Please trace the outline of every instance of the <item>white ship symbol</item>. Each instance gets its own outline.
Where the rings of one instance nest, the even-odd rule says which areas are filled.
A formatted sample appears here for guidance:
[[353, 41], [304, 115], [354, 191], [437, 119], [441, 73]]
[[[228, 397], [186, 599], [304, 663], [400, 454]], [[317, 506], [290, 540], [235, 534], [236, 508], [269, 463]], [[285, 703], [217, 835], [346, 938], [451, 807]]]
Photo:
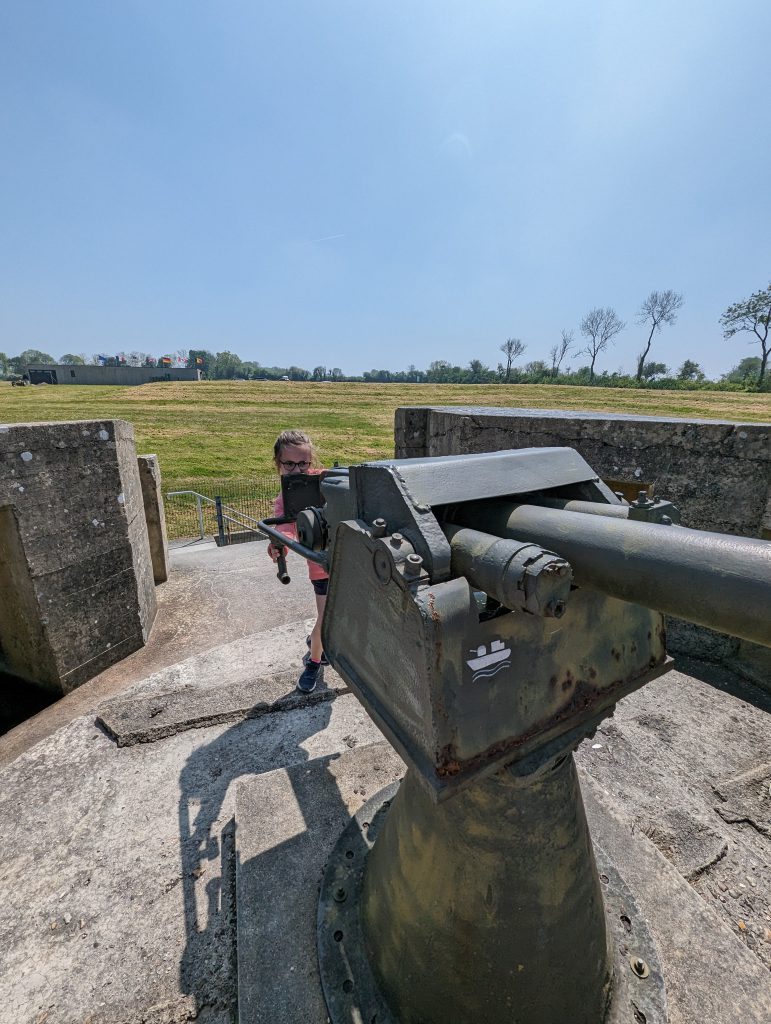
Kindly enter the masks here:
[[467, 664], [472, 670], [474, 679], [484, 676], [494, 675], [501, 669], [506, 667], [511, 663], [507, 660], [511, 654], [511, 650], [505, 646], [501, 640], [492, 640], [489, 651], [485, 644], [471, 650], [473, 657], [467, 660]]

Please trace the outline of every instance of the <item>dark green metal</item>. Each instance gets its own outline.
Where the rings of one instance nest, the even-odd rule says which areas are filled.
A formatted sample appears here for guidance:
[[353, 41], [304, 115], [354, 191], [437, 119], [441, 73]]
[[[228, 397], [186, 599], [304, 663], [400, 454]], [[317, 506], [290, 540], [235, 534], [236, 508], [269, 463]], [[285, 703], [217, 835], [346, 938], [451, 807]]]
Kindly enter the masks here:
[[572, 757], [567, 756], [534, 777], [519, 778], [504, 770], [463, 791], [453, 800], [438, 805], [414, 772], [407, 773], [368, 861], [361, 907], [366, 945], [376, 975], [390, 1005], [399, 1008], [401, 1024], [445, 1024], [449, 1020], [506, 1024], [514, 1020], [545, 1024], [569, 1019], [572, 1024], [599, 1024], [609, 1004], [611, 971], [601, 890]]
[[[380, 943], [379, 929], [365, 941], [361, 891], [379, 885], [371, 849], [377, 844], [398, 789], [397, 783], [377, 793], [353, 816], [330, 855], [320, 889], [317, 934], [320, 973], [331, 1024], [404, 1024], [412, 1010], [392, 1006], [386, 999], [367, 947]], [[654, 943], [631, 892], [602, 849], [594, 845], [592, 857], [596, 863], [605, 912], [605, 933], [613, 981], [604, 1024], [665, 1024], [667, 1017], [664, 983]], [[463, 1017], [454, 1005], [446, 1021], [479, 1024], [500, 1019], [528, 1024], [529, 1018], [497, 1001], [498, 983], [496, 978], [492, 988], [479, 985], [475, 976], [462, 994], [462, 1007], [473, 1006], [470, 1016]], [[458, 979], [450, 975], [451, 992], [444, 993], [449, 965], [459, 959], [458, 943], [466, 950], [462, 922], [453, 917], [442, 924], [451, 934], [445, 950], [432, 940], [436, 960], [424, 987], [423, 1001], [429, 1001], [437, 985], [444, 1001], [457, 993]], [[482, 921], [490, 918], [488, 894], [475, 883], [478, 900], [468, 908]], [[518, 854], [511, 844], [500, 849], [501, 863]], [[565, 964], [557, 963], [553, 975], [558, 981], [564, 976]], [[577, 997], [582, 996], [587, 979], [579, 975]], [[445, 890], [438, 895], [446, 908], [452, 899]], [[513, 954], [508, 931], [503, 927], [505, 947]], [[567, 949], [568, 975], [576, 951]], [[572, 1006], [568, 1013], [553, 1019], [572, 1022]], [[405, 994], [408, 1007], [413, 1007], [412, 989]], [[385, 930], [390, 933], [392, 917], [386, 913]], [[537, 927], [543, 945], [548, 943], [543, 928]], [[527, 946], [525, 956], [531, 959], [535, 950]], [[408, 951], [402, 952], [401, 960], [410, 961]], [[479, 959], [481, 945], [471, 951]], [[544, 987], [551, 987], [552, 977], [545, 979]], [[519, 916], [518, 926], [526, 924]]]
[[531, 759], [541, 751], [547, 756], [574, 747], [608, 715], [619, 699], [667, 670], [662, 617], [658, 613], [587, 591], [573, 591], [560, 618], [507, 610], [488, 618], [480, 610], [473, 586], [463, 577], [432, 585], [425, 574], [413, 578], [405, 571], [413, 548], [403, 537], [374, 537], [364, 524], [348, 522], [337, 527], [324, 627], [324, 651], [386, 736], [442, 800], [508, 762]]
[[456, 508], [457, 521], [497, 535], [546, 546], [569, 561], [578, 587], [591, 589], [751, 641], [771, 647], [771, 544], [767, 541], [693, 530], [682, 527], [622, 520], [509, 502], [479, 502], [471, 508]]
[[539, 546], [500, 538], [467, 528], [449, 526], [444, 528], [451, 545], [451, 567], [454, 575], [464, 577], [473, 587], [486, 593], [508, 609], [522, 610], [531, 614], [560, 618], [564, 613], [571, 588], [572, 576], [569, 564], [563, 559]]

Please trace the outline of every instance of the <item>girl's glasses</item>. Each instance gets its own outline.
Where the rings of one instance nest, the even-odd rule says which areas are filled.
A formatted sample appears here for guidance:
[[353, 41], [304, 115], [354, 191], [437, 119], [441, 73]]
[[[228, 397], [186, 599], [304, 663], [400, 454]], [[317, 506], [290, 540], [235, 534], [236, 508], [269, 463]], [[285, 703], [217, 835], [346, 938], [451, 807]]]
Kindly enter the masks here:
[[281, 460], [279, 465], [291, 472], [295, 468], [303, 471], [309, 468], [311, 464], [310, 461], [285, 461]]

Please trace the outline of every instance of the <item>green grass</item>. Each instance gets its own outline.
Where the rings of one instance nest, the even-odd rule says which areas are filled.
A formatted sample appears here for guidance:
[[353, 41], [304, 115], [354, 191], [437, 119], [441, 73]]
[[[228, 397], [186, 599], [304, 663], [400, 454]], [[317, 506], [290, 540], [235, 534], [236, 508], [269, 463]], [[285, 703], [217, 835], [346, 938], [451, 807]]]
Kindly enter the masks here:
[[85, 419], [123, 418], [134, 424], [139, 453], [157, 453], [166, 484], [206, 477], [243, 477], [272, 472], [272, 446], [278, 431], [290, 427], [305, 429], [315, 440], [324, 465], [337, 460], [344, 464], [392, 455], [394, 410], [403, 405], [469, 405], [590, 410], [749, 422], [771, 422], [771, 395], [728, 392], [638, 391], [546, 385], [416, 385], [289, 382], [237, 382], [216, 381], [149, 384], [138, 387], [94, 386], [46, 386], [15, 388], [0, 382], [0, 423]]

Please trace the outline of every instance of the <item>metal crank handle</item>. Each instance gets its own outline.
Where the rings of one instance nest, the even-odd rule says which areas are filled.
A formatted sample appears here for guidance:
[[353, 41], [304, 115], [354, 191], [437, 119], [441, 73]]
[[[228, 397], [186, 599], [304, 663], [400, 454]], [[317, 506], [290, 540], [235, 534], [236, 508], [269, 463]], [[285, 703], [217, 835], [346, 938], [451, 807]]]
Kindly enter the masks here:
[[286, 558], [283, 554], [279, 554], [276, 562], [277, 566], [277, 579], [283, 584], [290, 584], [290, 576], [287, 570]]

